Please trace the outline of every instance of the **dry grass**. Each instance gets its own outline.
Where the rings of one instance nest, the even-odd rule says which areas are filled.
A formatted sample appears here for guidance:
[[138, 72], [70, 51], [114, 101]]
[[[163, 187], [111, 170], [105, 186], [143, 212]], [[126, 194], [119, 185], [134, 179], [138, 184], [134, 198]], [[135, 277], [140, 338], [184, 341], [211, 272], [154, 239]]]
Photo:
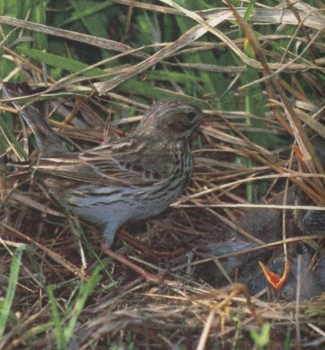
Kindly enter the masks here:
[[[2, 309], [9, 300], [7, 290], [13, 291], [12, 303], [5, 326], [5, 332], [0, 343], [0, 349], [42, 349], [46, 348], [93, 349], [146, 349], [237, 349], [264, 348], [275, 349], [320, 348], [325, 340], [325, 311], [324, 294], [306, 302], [278, 303], [265, 301], [262, 295], [252, 298], [243, 284], [238, 283], [217, 285], [212, 277], [216, 268], [209, 245], [228, 239], [238, 217], [252, 210], [249, 200], [265, 204], [262, 215], [269, 216], [269, 211], [286, 212], [292, 217], [292, 208], [282, 201], [277, 209], [273, 209], [274, 197], [288, 192], [294, 183], [302, 188], [311, 200], [311, 206], [325, 206], [324, 173], [310, 144], [311, 135], [317, 134], [325, 138], [322, 74], [324, 61], [318, 57], [324, 48], [320, 40], [323, 16], [303, 3], [282, 12], [283, 21], [297, 27], [289, 42], [303, 42], [311, 56], [310, 60], [289, 50], [293, 47], [288, 44], [282, 57], [268, 49], [269, 41], [285, 39], [279, 34], [256, 38], [252, 30], [239, 16], [243, 11], [221, 10], [204, 13], [187, 12], [168, 1], [161, 2], [174, 5], [168, 8], [134, 2], [135, 8], [148, 5], [151, 11], [184, 14], [196, 23], [176, 41], [157, 47], [157, 51], [133, 50], [121, 43], [99, 41], [96, 45], [101, 48], [108, 46], [128, 57], [135, 56], [139, 63], [117, 66], [105, 72], [105, 80], [99, 82], [95, 79], [101, 72], [81, 68], [59, 80], [49, 76], [45, 91], [35, 95], [35, 101], [41, 95], [47, 102], [51, 125], [61, 136], [79, 150], [126, 135], [135, 127], [154, 94], [185, 99], [201, 107], [205, 116], [199, 132], [193, 142], [194, 170], [191, 183], [184, 195], [162, 215], [143, 222], [127, 224], [122, 230], [146, 245], [140, 249], [121, 237], [115, 242], [114, 251], [128, 257], [146, 270], [163, 276], [161, 284], [144, 281], [132, 271], [104, 255], [101, 250], [101, 234], [99, 229], [66, 216], [32, 174], [14, 171], [8, 164], [37, 156], [29, 131], [24, 129], [17, 115], [1, 124], [2, 145], [0, 189], [3, 203], [0, 209], [0, 285]], [[244, 110], [217, 111], [213, 96], [198, 93], [195, 99], [178, 84], [161, 83], [151, 90], [133, 90], [127, 79], [139, 77], [155, 65], [197, 72], [214, 71], [221, 68], [201, 62], [179, 62], [177, 55], [209, 50], [225, 48], [234, 51], [242, 63], [229, 69], [229, 88], [236, 83], [235, 75], [253, 68], [264, 87], [258, 92], [265, 97], [269, 108], [262, 118]], [[32, 87], [45, 87], [41, 67], [4, 42], [2, 48], [6, 58], [16, 66], [4, 78], [9, 81], [18, 70]], [[315, 236], [295, 237], [295, 232], [278, 227], [278, 232], [270, 232], [266, 226], [262, 235], [247, 237], [259, 245], [258, 249], [282, 249], [285, 243], [305, 239], [314, 250], [323, 250], [323, 242]], [[235, 19], [255, 55], [248, 55], [244, 48], [244, 39], [230, 40], [217, 28], [221, 23]], [[60, 36], [59, 30], [1, 18], [0, 22]], [[275, 24], [266, 7], [255, 8], [253, 21]], [[282, 141], [278, 147], [260, 142], [255, 135], [275, 136]], [[291, 148], [296, 143], [300, 146], [305, 164], [302, 169]], [[245, 100], [243, 85], [239, 84], [234, 90], [234, 98]], [[216, 44], [198, 39], [207, 32], [214, 38], [221, 41]], [[17, 113], [7, 102], [0, 102], [3, 113]], [[79, 42], [87, 40], [86, 35], [69, 36]], [[270, 325], [269, 340], [261, 335], [263, 330], [268, 334], [266, 325]], [[253, 332], [260, 334], [253, 340]], [[13, 253], [17, 247], [24, 250]], [[122, 4], [130, 2], [118, 0]]]

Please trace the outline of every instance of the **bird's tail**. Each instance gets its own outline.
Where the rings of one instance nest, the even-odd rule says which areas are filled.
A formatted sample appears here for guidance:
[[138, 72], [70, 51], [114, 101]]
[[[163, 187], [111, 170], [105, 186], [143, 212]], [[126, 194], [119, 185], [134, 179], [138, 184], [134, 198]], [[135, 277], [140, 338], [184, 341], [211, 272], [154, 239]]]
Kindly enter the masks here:
[[66, 152], [66, 150], [62, 143], [60, 139], [52, 130], [37, 108], [32, 104], [20, 105], [16, 98], [24, 97], [30, 95], [29, 91], [27, 91], [27, 87], [21, 84], [2, 83], [2, 89], [4, 94], [8, 99], [12, 99], [11, 102], [28, 125], [32, 131], [36, 139], [37, 144], [42, 154], [46, 156], [50, 156], [59, 153]]

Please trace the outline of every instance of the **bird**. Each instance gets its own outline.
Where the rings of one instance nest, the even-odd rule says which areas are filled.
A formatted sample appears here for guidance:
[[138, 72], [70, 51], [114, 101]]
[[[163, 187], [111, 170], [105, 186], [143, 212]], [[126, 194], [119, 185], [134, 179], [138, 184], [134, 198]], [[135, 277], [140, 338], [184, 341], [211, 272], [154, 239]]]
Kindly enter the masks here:
[[[325, 291], [325, 259], [324, 252], [320, 252], [320, 262], [315, 269], [309, 269], [312, 254], [304, 249], [302, 254], [292, 249], [287, 259], [281, 252], [282, 246], [259, 250], [258, 245], [262, 243], [272, 243], [282, 239], [283, 223], [282, 211], [271, 208], [249, 208], [240, 215], [236, 215], [233, 221], [237, 227], [251, 235], [250, 240], [240, 232], [224, 225], [221, 230], [224, 235], [217, 235], [217, 242], [212, 241], [205, 244], [203, 249], [208, 249], [206, 256], [212, 257], [214, 261], [219, 258], [223, 269], [216, 269], [214, 264], [206, 270], [213, 270], [206, 275], [213, 285], [227, 283], [224, 276], [229, 280], [234, 280], [245, 283], [252, 295], [259, 293], [266, 287], [268, 288], [268, 298], [273, 299], [277, 298], [289, 301], [295, 299], [297, 284], [297, 275], [301, 276], [302, 285], [300, 291], [300, 299], [308, 299]], [[325, 231], [325, 212], [320, 206], [320, 210], [310, 210], [298, 209], [286, 212], [286, 229], [287, 237], [293, 237], [301, 235], [316, 235], [321, 239]], [[293, 185], [289, 188], [286, 199], [287, 205], [305, 206], [313, 204], [307, 195], [297, 186]], [[319, 135], [310, 140], [321, 163], [325, 168], [325, 140]], [[272, 199], [270, 204], [283, 205], [283, 194], [279, 194]], [[298, 257], [302, 259], [302, 267], [298, 274], [297, 267]]]
[[269, 300], [279, 300], [292, 301], [297, 299], [302, 300], [308, 300], [324, 292], [325, 292], [325, 258], [324, 254], [320, 254], [317, 260], [312, 257], [314, 255], [304, 243], [299, 242], [287, 258], [282, 254], [269, 263], [269, 268], [260, 262], [261, 267], [268, 282], [267, 288]]
[[185, 189], [191, 177], [192, 167], [192, 158], [189, 142], [192, 134], [198, 129], [203, 117], [202, 110], [190, 104], [171, 99], [162, 99], [153, 104], [147, 111], [133, 133], [129, 136], [83, 151], [68, 152], [60, 138], [51, 128], [34, 104], [21, 106], [15, 98], [26, 96], [26, 89], [18, 84], [3, 83], [2, 88], [6, 97], [9, 98], [35, 136], [40, 155], [36, 162], [30, 166], [58, 202], [78, 217], [103, 228], [104, 243], [108, 247], [112, 246], [116, 233], [122, 225], [130, 221], [142, 220], [159, 214], [175, 201]]

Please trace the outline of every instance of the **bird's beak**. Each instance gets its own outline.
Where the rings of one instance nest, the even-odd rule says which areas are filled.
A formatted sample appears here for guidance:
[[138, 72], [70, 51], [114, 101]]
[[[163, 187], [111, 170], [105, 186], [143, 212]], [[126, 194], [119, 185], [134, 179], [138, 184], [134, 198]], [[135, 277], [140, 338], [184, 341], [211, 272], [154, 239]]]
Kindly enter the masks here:
[[268, 269], [266, 265], [264, 265], [260, 260], [259, 264], [265, 276], [268, 281], [276, 290], [280, 290], [283, 286], [287, 279], [290, 271], [290, 262], [288, 258], [287, 260], [286, 258], [284, 271], [282, 276], [280, 276], [274, 273]]

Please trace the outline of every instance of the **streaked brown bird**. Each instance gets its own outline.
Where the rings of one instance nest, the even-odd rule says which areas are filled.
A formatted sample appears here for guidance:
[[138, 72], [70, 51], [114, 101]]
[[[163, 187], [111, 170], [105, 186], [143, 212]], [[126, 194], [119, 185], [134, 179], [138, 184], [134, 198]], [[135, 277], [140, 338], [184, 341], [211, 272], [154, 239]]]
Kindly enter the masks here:
[[[11, 101], [28, 125], [34, 134], [41, 154], [36, 164], [31, 165], [32, 169], [36, 171], [48, 189], [60, 203], [78, 216], [90, 222], [103, 226], [106, 245], [110, 246], [113, 242], [116, 233], [120, 226], [129, 221], [144, 219], [158, 214], [165, 210], [183, 191], [190, 180], [192, 169], [192, 158], [189, 146], [189, 138], [198, 127], [202, 119], [202, 112], [197, 108], [189, 104], [169, 99], [156, 102], [146, 113], [141, 122], [131, 136], [81, 152], [67, 152], [60, 139], [52, 130], [34, 105], [21, 106], [16, 100]], [[26, 95], [24, 89], [20, 86], [3, 83], [3, 91], [8, 98], [14, 98]]]

